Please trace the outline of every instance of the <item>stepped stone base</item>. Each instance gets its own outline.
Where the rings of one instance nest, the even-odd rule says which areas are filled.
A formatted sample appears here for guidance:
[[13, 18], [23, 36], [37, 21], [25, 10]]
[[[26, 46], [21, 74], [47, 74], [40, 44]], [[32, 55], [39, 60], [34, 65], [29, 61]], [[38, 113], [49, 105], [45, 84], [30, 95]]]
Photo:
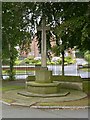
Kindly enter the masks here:
[[18, 94], [28, 97], [39, 97], [44, 98], [57, 97], [62, 97], [66, 96], [70, 94], [71, 93], [66, 91], [65, 93], [65, 91], [60, 93], [52, 94], [41, 94], [33, 93], [25, 91], [21, 92], [18, 92]]
[[30, 82], [26, 82], [26, 88], [28, 92], [40, 94], [53, 94], [61, 92], [60, 91], [60, 83], [56, 82], [52, 83], [44, 83]]
[[55, 81], [54, 83], [52, 80], [52, 71], [48, 71], [47, 68], [42, 68], [42, 67], [37, 71], [36, 72], [35, 81], [27, 81], [26, 83], [26, 87], [27, 93], [23, 94], [25, 93], [18, 93], [26, 96], [31, 96], [46, 97], [52, 97], [65, 96], [69, 93], [67, 92], [66, 92], [62, 94], [60, 91], [61, 87], [61, 83]]

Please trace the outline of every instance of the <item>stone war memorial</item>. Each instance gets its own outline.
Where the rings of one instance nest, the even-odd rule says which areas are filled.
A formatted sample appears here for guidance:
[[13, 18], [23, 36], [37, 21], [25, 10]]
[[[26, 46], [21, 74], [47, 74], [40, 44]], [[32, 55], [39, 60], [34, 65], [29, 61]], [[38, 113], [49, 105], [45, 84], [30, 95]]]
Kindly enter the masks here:
[[[87, 96], [86, 95], [85, 93], [84, 95], [83, 88], [83, 82], [80, 76], [74, 76], [58, 75], [54, 75], [52, 74], [52, 70], [48, 70], [47, 63], [47, 53], [46, 46], [47, 48], [46, 37], [46, 31], [50, 31], [50, 27], [49, 26], [48, 27], [46, 23], [46, 19], [43, 15], [42, 17], [41, 24], [42, 25], [37, 28], [38, 31], [41, 31], [41, 66], [36, 65], [35, 68], [36, 68], [35, 71], [35, 76], [29, 76], [27, 81], [27, 79], [26, 78], [25, 86], [25, 90], [23, 91], [18, 92], [18, 94], [28, 97], [39, 97], [43, 98], [56, 97], [63, 97], [68, 100], [68, 99], [80, 99]], [[69, 98], [69, 95], [71, 95], [71, 90], [75, 90], [78, 91], [76, 90], [82, 91], [82, 95], [78, 96], [75, 98], [71, 97]], [[69, 53], [71, 57], [71, 49], [69, 49], [70, 52]], [[76, 56], [72, 56], [73, 60], [75, 57]]]
[[[77, 14], [74, 13], [71, 6], [75, 7], [75, 13], [79, 13], [80, 11], [77, 12], [77, 6], [75, 6], [73, 2], [69, 7], [69, 2], [68, 6], [60, 3], [48, 2], [37, 2], [33, 3], [33, 2], [28, 3], [28, 2], [22, 4], [18, 3], [12, 3], [9, 7], [9, 4], [4, 4], [3, 7], [4, 10], [3, 15], [3, 23], [5, 23], [5, 26], [3, 26], [3, 53], [2, 62], [3, 60], [2, 69], [2, 84], [3, 82], [2, 91], [3, 95], [1, 100], [4, 101], [10, 105], [23, 106], [30, 108], [40, 108], [45, 109], [43, 108], [57, 109], [57, 110], [65, 108], [69, 106], [75, 109], [83, 106], [84, 108], [88, 107], [88, 95], [90, 97], [90, 93], [88, 93], [88, 83], [90, 83], [87, 73], [88, 73], [86, 64], [88, 66], [86, 59], [78, 57], [80, 53], [79, 48], [81, 45], [81, 39], [80, 39], [82, 30], [80, 31], [83, 26], [84, 22], [81, 16], [77, 19]], [[82, 7], [85, 5], [80, 5], [79, 9], [84, 11]], [[64, 14], [66, 15], [67, 19], [61, 18]], [[67, 10], [72, 11], [73, 14], [66, 12]], [[83, 14], [85, 18], [86, 10]], [[16, 21], [13, 19], [15, 15]], [[17, 11], [22, 15], [17, 14]], [[28, 112], [30, 116], [30, 109]], [[72, 14], [74, 19], [71, 18]], [[9, 22], [10, 19], [10, 24], [5, 21]], [[20, 34], [18, 32], [20, 28]], [[20, 47], [17, 50], [16, 47]], [[86, 56], [87, 58], [88, 50]], [[19, 23], [17, 20], [19, 19]], [[15, 22], [15, 24], [12, 23]], [[56, 112], [55, 115], [56, 117]], [[77, 20], [78, 19], [78, 23]]]
[[65, 96], [69, 94], [71, 92], [67, 91], [62, 91], [62, 92], [60, 91], [61, 85], [61, 83], [57, 81], [53, 81], [52, 71], [48, 70], [46, 62], [47, 62], [46, 59], [47, 59], [46, 52], [46, 31], [51, 29], [48, 27], [46, 27], [46, 22], [45, 24], [46, 20], [45, 17], [43, 17], [42, 22], [42, 26], [38, 27], [38, 30], [42, 32], [41, 47], [41, 66], [37, 67], [40, 69], [35, 71], [36, 72], [35, 77], [35, 81], [26, 81], [26, 88], [27, 92], [25, 93], [20, 93], [22, 92], [18, 93], [24, 95], [29, 96], [33, 96], [48, 97], [56, 97]]

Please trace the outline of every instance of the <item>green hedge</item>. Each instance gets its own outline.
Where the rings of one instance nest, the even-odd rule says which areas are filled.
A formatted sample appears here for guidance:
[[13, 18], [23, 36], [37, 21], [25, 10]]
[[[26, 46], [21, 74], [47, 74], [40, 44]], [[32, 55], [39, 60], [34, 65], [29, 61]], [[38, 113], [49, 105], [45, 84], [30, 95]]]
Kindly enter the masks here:
[[76, 82], [64, 82], [62, 83], [61, 84], [61, 88], [67, 89], [78, 90], [82, 90], [83, 88], [82, 83]]
[[28, 76], [26, 79], [26, 81], [35, 81], [35, 76]]
[[89, 96], [90, 94], [90, 81], [88, 80], [83, 80], [83, 91], [87, 93]]
[[[80, 76], [64, 76], [56, 75], [58, 76], [54, 75], [56, 76], [51, 76], [52, 81], [56, 81], [69, 82], [82, 82], [82, 80]], [[35, 81], [35, 76], [29, 76], [25, 79], [28, 81]]]
[[58, 81], [69, 82], [82, 82], [82, 80], [80, 76], [61, 76], [57, 75], [59, 76], [52, 76], [52, 80], [54, 81]]

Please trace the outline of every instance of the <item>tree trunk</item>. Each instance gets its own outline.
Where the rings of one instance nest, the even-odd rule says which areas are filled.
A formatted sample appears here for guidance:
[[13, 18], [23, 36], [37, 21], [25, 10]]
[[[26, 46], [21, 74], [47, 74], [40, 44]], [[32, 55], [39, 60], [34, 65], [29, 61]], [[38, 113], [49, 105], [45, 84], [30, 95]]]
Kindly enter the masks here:
[[62, 51], [62, 76], [64, 76], [64, 51]]
[[10, 82], [12, 80], [14, 80], [14, 61], [13, 54], [14, 54], [12, 50], [11, 45], [10, 46], [10, 50], [9, 48], [10, 56], [10, 63], [9, 61], [10, 65], [9, 78]]
[[14, 66], [13, 63], [13, 58], [14, 57], [10, 56], [10, 68], [9, 77], [10, 81], [14, 79], [13, 66]]

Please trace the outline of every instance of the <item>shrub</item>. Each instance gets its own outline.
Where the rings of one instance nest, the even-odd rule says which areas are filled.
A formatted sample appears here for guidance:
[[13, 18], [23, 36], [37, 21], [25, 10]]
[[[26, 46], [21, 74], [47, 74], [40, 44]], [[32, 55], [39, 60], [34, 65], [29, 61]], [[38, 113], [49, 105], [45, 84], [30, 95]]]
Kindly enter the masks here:
[[87, 93], [89, 96], [90, 94], [90, 81], [84, 80], [83, 83], [83, 91]]
[[74, 64], [75, 62], [74, 58], [73, 60], [69, 55], [67, 58], [66, 56], [64, 60], [65, 64]]
[[76, 58], [83, 58], [84, 56], [84, 52], [83, 52], [79, 50], [77, 50], [75, 54], [76, 56]]
[[17, 79], [15, 77], [15, 73], [16, 73], [14, 69], [12, 72], [12, 74], [9, 69], [5, 71], [5, 72], [9, 77], [5, 79], [7, 80], [11, 80], [10, 77], [10, 75], [12, 75], [12, 80], [13, 80]]
[[85, 52], [84, 56], [85, 60], [87, 60], [90, 64], [90, 51], [86, 51], [88, 52]]
[[3, 59], [2, 62], [3, 65], [9, 65], [10, 60], [8, 59]]
[[[30, 57], [26, 58], [22, 61], [28, 64], [41, 64], [41, 57], [37, 57], [35, 58], [31, 57], [33, 58]], [[50, 65], [61, 65], [62, 63], [62, 59], [59, 57], [53, 57], [51, 61], [47, 59], [47, 64]], [[73, 60], [70, 56], [66, 57], [65, 58], [64, 63], [65, 65], [70, 64], [76, 63], [75, 62], [74, 58]]]
[[18, 60], [18, 58], [15, 62], [15, 65], [17, 65], [21, 64], [22, 60]]
[[26, 59], [33, 60], [34, 58], [34, 56], [30, 56]]
[[30, 61], [27, 57], [25, 60], [24, 58], [24, 62], [28, 64], [30, 63]]

